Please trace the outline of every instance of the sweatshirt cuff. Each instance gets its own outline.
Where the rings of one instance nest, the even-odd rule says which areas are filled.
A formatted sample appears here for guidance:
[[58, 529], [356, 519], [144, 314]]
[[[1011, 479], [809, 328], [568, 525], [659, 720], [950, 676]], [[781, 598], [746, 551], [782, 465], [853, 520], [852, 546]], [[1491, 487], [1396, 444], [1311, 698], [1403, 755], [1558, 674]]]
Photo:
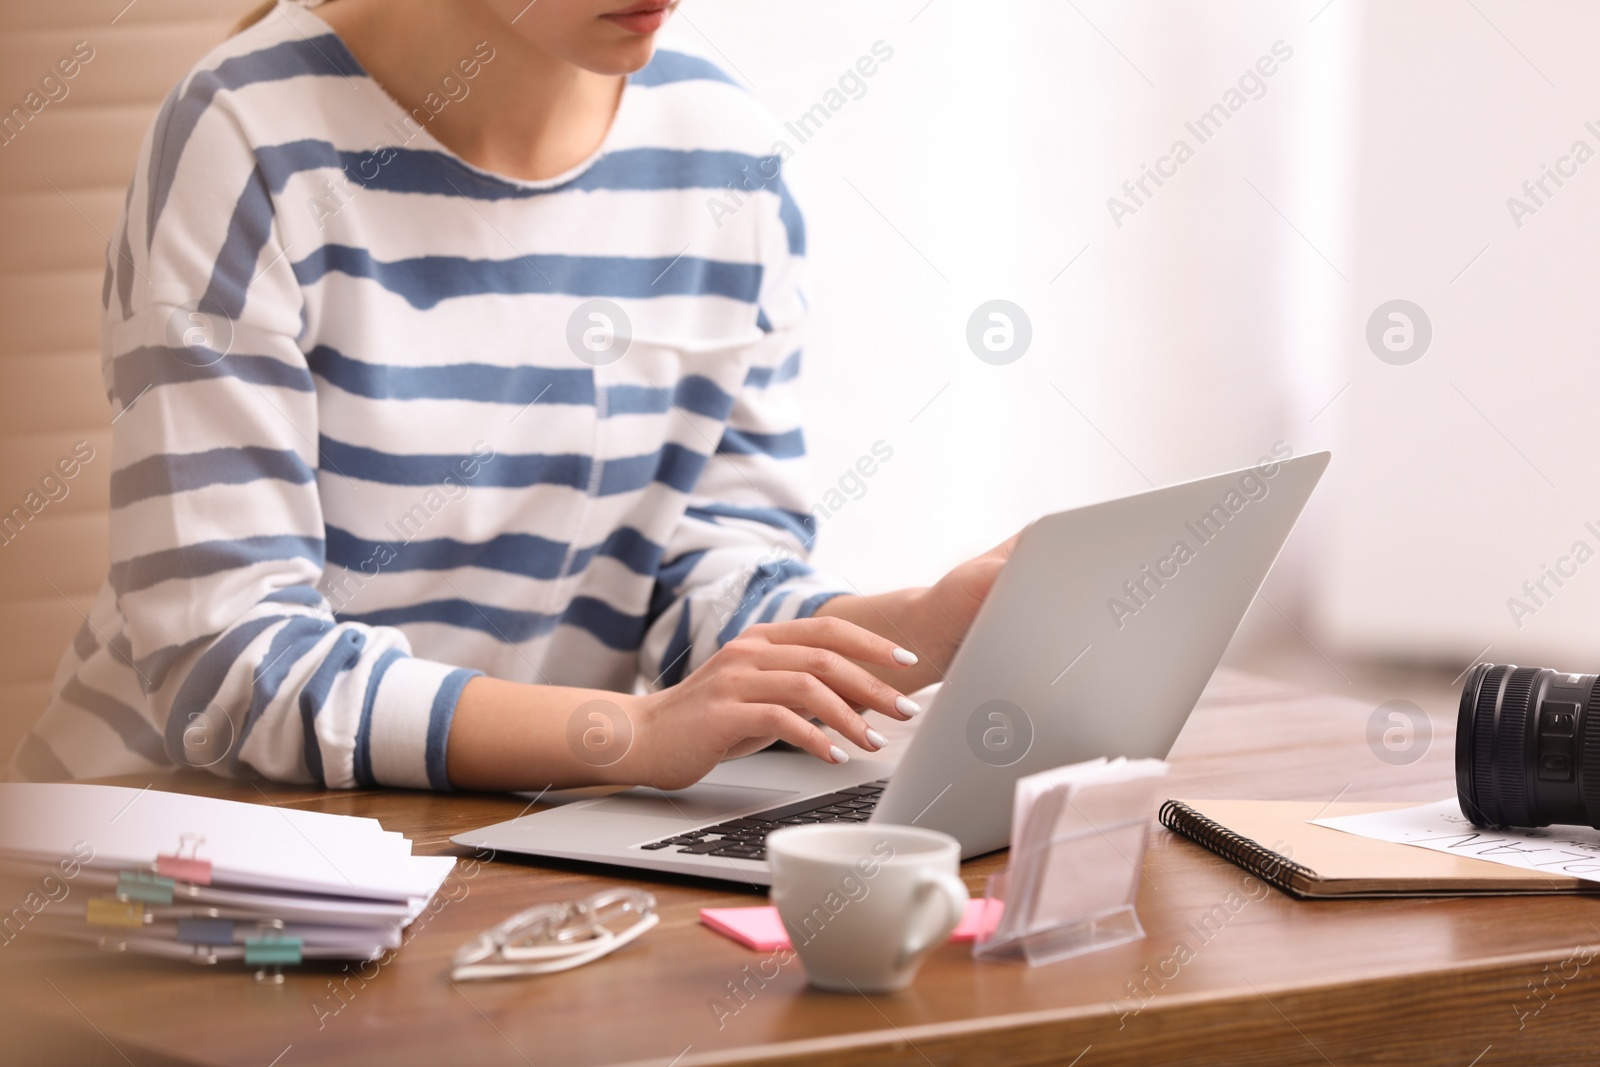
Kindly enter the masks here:
[[825, 590], [820, 592], [813, 593], [805, 597], [798, 606], [793, 617], [797, 619], [812, 617], [826, 603], [835, 597], [857, 595], [853, 591], [843, 590]]
[[446, 769], [446, 752], [450, 726], [462, 689], [470, 679], [484, 673], [421, 659], [403, 658], [391, 662], [373, 695], [369, 721], [363, 724], [367, 747], [367, 761], [373, 781], [384, 786], [448, 791], [451, 787]]

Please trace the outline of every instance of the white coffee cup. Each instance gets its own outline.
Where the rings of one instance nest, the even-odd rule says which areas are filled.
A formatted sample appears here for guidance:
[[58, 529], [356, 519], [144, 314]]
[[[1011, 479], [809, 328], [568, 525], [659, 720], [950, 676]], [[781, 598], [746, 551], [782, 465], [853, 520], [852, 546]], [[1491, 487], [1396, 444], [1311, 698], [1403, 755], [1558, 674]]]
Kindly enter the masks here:
[[969, 894], [958, 875], [960, 846], [955, 839], [938, 831], [885, 824], [812, 824], [781, 829], [768, 836], [765, 849], [772, 874], [771, 896], [813, 986], [843, 992], [892, 992], [909, 986], [928, 951], [943, 943], [962, 919]]

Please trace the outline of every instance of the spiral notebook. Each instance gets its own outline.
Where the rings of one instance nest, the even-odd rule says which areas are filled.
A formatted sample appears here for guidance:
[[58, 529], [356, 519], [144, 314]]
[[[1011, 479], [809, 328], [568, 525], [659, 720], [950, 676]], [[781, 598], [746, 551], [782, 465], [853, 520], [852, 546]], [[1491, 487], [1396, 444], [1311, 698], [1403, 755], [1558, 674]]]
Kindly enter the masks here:
[[1312, 819], [1413, 807], [1415, 803], [1341, 803], [1235, 800], [1168, 800], [1159, 811], [1160, 823], [1284, 891], [1302, 899], [1490, 894], [1600, 893], [1600, 882], [1524, 870], [1478, 859], [1444, 854], [1416, 846], [1373, 840], [1308, 822]]

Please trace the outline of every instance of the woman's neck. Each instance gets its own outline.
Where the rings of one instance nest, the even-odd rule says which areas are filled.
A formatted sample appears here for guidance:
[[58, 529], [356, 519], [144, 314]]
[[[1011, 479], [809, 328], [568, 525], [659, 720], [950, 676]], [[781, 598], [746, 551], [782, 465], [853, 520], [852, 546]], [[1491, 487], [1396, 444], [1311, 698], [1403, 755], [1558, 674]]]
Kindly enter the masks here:
[[[513, 178], [538, 181], [560, 175], [592, 155], [606, 138], [625, 78], [592, 73], [540, 49], [507, 27], [499, 16], [475, 0], [335, 0], [315, 10], [333, 28], [366, 71], [409, 113], [427, 117], [427, 133], [474, 166]], [[477, 76], [467, 79], [462, 72], [476, 64]], [[485, 41], [494, 58], [483, 63]], [[448, 76], [455, 95], [443, 85]]]

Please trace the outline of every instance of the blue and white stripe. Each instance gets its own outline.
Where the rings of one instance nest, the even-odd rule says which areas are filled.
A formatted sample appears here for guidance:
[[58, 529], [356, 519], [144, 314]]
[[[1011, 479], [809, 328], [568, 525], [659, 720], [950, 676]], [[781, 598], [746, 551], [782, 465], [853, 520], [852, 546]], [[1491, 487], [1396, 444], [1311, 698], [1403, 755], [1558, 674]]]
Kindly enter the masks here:
[[[107, 263], [104, 380], [115, 410], [109, 579], [58, 670], [52, 703], [17, 754], [13, 772], [32, 778], [102, 775], [188, 762], [220, 772], [326, 784], [448, 788], [444, 751], [457, 696], [472, 675], [620, 690], [676, 682], [747, 625], [809, 614], [836, 591], [805, 564], [812, 534], [801, 473], [805, 450], [796, 404], [804, 227], [780, 174], [719, 220], [706, 204], [744, 174], [778, 171], [772, 128], [752, 98], [706, 59], [664, 49], [629, 82], [605, 145], [579, 170], [546, 183], [512, 181], [471, 168], [422, 131], [400, 144], [403, 114], [320, 19], [287, 0], [268, 19], [216, 49], [172, 93], [149, 134]], [[592, 367], [567, 349], [568, 317], [591, 298], [615, 301], [632, 322], [632, 344], [619, 362]], [[195, 304], [225, 316], [231, 337], [186, 335]]]

